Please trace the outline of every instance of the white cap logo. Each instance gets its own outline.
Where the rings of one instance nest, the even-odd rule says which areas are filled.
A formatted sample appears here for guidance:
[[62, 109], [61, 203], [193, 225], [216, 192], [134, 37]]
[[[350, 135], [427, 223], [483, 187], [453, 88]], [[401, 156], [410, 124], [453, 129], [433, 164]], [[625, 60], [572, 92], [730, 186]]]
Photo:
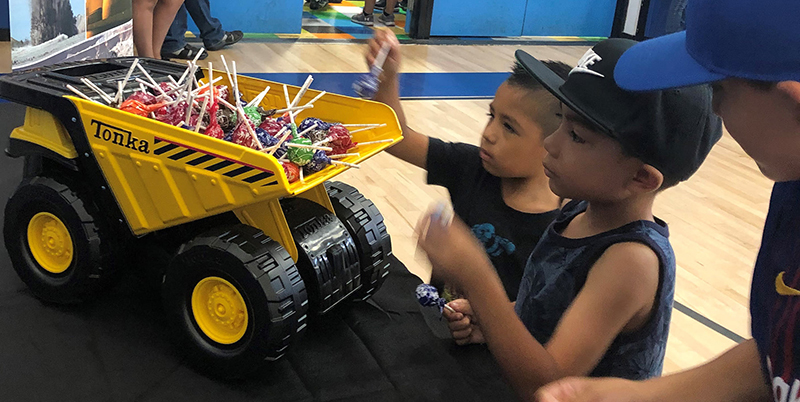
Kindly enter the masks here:
[[577, 66], [572, 69], [569, 74], [570, 76], [574, 73], [584, 73], [594, 75], [603, 78], [605, 78], [603, 74], [592, 70], [589, 67], [593, 65], [597, 62], [603, 59], [590, 48], [582, 57], [579, 61]]

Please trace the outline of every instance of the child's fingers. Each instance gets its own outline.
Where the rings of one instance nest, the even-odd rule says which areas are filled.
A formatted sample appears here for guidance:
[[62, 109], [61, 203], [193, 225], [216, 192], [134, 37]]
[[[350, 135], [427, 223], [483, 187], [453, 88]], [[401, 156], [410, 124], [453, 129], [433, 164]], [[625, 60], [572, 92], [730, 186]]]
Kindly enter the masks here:
[[462, 313], [458, 312], [450, 311], [450, 310], [446, 308], [444, 309], [443, 310], [443, 316], [449, 321], [457, 321], [463, 319], [464, 315]]
[[458, 312], [468, 316], [474, 316], [474, 313], [471, 307], [471, 305], [467, 299], [457, 299], [447, 304], [449, 305]]
[[453, 338], [457, 343], [460, 341], [468, 341], [472, 332], [472, 328], [470, 327], [465, 329], [457, 331], [451, 331], [451, 334]]
[[463, 319], [455, 321], [448, 322], [448, 327], [451, 332], [460, 331], [472, 328], [472, 324], [469, 317], [464, 317]]

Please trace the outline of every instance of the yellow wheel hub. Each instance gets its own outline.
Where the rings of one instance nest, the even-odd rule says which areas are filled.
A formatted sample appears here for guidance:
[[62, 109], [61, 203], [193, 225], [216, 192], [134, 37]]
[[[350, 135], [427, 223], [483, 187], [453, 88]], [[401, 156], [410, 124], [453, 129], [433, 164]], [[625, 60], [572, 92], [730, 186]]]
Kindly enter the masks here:
[[239, 291], [227, 280], [217, 277], [207, 277], [200, 281], [195, 287], [192, 294], [191, 303], [192, 312], [196, 322], [204, 334], [214, 341], [223, 344], [232, 344], [240, 340], [246, 332], [248, 321], [247, 306]]
[[74, 254], [73, 244], [69, 231], [61, 220], [56, 216], [47, 212], [40, 212], [33, 216], [28, 223], [27, 236], [29, 248], [35, 260], [42, 268], [51, 273], [57, 274], [62, 273], [68, 269], [72, 262]]

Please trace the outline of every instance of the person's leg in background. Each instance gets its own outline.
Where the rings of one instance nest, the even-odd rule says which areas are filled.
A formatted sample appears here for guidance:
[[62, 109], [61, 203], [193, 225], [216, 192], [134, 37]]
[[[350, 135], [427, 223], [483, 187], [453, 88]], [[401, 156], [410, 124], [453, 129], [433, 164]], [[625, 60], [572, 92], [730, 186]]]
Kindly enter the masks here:
[[[185, 42], [185, 34], [187, 30], [187, 18], [186, 1], [178, 11], [175, 18], [172, 23], [167, 34], [161, 49], [161, 55], [162, 59], [166, 59], [175, 58], [179, 59], [192, 60], [201, 49]], [[203, 60], [209, 55], [205, 50], [199, 59]]]
[[244, 37], [242, 31], [225, 31], [220, 21], [212, 16], [210, 4], [210, 0], [186, 0], [184, 6], [200, 31], [200, 38], [203, 40], [205, 49], [212, 51], [221, 50], [223, 47], [234, 44], [241, 40]]
[[153, 15], [157, 0], [132, 0], [133, 22], [133, 29], [134, 43], [138, 56], [143, 57], [156, 57], [153, 48]]
[[378, 21], [382, 23], [386, 26], [395, 26], [394, 17], [394, 13], [395, 7], [397, 3], [397, 0], [386, 0], [384, 9], [380, 16], [378, 17]]
[[183, 0], [158, 0], [152, 14], [152, 25], [153, 29], [152, 38], [153, 43], [152, 47], [153, 57], [160, 57], [161, 53], [161, 48], [167, 33], [169, 30], [181, 5], [183, 4]]
[[373, 18], [373, 13], [376, 0], [365, 0], [365, 4], [362, 10], [362, 12], [351, 17], [351, 21], [357, 24], [368, 26], [373, 26], [374, 23]]

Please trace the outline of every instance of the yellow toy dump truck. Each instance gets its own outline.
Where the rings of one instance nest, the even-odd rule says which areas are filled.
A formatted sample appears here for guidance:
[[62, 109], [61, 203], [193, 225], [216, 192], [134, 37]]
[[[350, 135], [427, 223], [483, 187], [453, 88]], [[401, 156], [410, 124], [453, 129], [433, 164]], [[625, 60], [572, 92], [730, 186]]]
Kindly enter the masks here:
[[[136, 115], [73, 95], [66, 85], [90, 95], [83, 77], [112, 94], [133, 62], [133, 57], [62, 65], [0, 77], [0, 97], [28, 106], [24, 124], [12, 131], [7, 154], [25, 158], [24, 178], [5, 206], [4, 241], [16, 272], [38, 298], [55, 303], [75, 303], [94, 298], [122, 266], [129, 265], [137, 245], [147, 241], [166, 251], [164, 269], [156, 268], [165, 310], [179, 337], [178, 342], [198, 368], [223, 377], [239, 377], [257, 368], [266, 360], [278, 359], [307, 326], [307, 314], [324, 314], [342, 301], [367, 298], [378, 289], [387, 274], [391, 245], [381, 214], [372, 203], [347, 184], [327, 181], [349, 167], [333, 164], [299, 182], [289, 183], [280, 164], [272, 155]], [[390, 146], [391, 142], [373, 143], [381, 139], [402, 140], [395, 112], [383, 104], [328, 93], [297, 118], [311, 116], [327, 121], [351, 123], [380, 122], [386, 126], [353, 134], [354, 141], [371, 142], [343, 161], [357, 164]], [[186, 69], [180, 64], [140, 58], [140, 63], [156, 82], [178, 79]], [[281, 88], [282, 84], [241, 76], [237, 85], [246, 99], [252, 99], [266, 87]], [[263, 99], [262, 106], [283, 105], [283, 92], [275, 90]], [[123, 92], [127, 96], [140, 87], [132, 79]], [[230, 86], [225, 72], [213, 71], [215, 76]], [[310, 89], [303, 97], [314, 98], [319, 92]], [[138, 264], [131, 268], [145, 270], [155, 267]], [[199, 70], [197, 80], [207, 76], [208, 70]], [[289, 87], [292, 98], [300, 88]]]

